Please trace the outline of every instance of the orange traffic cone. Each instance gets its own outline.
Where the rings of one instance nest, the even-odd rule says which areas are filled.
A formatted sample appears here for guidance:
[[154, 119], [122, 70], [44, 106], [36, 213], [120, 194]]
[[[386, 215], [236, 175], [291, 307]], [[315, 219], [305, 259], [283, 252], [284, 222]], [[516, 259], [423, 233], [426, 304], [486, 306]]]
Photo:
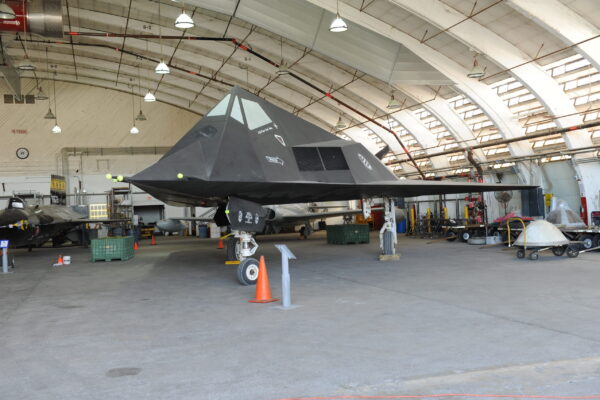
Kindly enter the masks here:
[[155, 237], [153, 234], [151, 237], [151, 245], [156, 245], [156, 242]]
[[59, 255], [57, 261], [58, 262], [52, 265], [55, 266], [59, 266], [64, 265], [63, 260], [63, 259], [62, 255]]
[[272, 298], [271, 294], [268, 276], [267, 269], [265, 261], [264, 256], [260, 256], [258, 279], [256, 286], [256, 292], [255, 299], [248, 301], [254, 303], [267, 303], [277, 301], [280, 299]]
[[139, 250], [139, 246], [137, 241], [135, 241], [134, 244], [133, 249], [135, 250]]
[[223, 241], [224, 240], [220, 239], [219, 238], [218, 245], [217, 249], [222, 249], [224, 248]]

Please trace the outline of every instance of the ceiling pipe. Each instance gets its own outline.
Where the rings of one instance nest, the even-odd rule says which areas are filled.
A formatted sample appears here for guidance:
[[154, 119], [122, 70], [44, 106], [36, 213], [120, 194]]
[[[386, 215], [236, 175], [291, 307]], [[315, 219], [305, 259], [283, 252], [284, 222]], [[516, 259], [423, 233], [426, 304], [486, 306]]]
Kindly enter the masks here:
[[[104, 48], [120, 52], [154, 63], [158, 63], [160, 60], [117, 47], [103, 44], [77, 43], [73, 43], [73, 46], [94, 47]], [[168, 64], [170, 68], [206, 79], [233, 88], [234, 84], [221, 80], [205, 74], [169, 64]], [[64, 45], [71, 46], [71, 43], [62, 41], [48, 41], [31, 39], [26, 42], [35, 43], [39, 43], [47, 45]]]
[[[488, 143], [466, 147], [468, 148], [457, 148], [450, 150], [413, 157], [412, 159], [415, 160], [425, 159], [433, 157], [459, 153], [463, 153], [466, 150], [472, 150], [479, 149], [526, 140], [561, 134], [577, 130], [587, 129], [600, 126], [600, 120], [595, 121], [564, 128], [550, 128], [534, 134], [519, 137], [487, 142]], [[386, 165], [391, 165], [403, 163], [409, 161], [409, 159], [392, 161]]]
[[[508, 163], [512, 163], [538, 160], [545, 157], [568, 155], [572, 156], [572, 155], [594, 151], [600, 151], [600, 145], [564, 150], [554, 150], [543, 153], [530, 155], [506, 158], [507, 159], [485, 161], [480, 163], [481, 166], [489, 168], [494, 165]], [[428, 173], [443, 172], [461, 169], [468, 169], [472, 168], [469, 164], [459, 165], [428, 170]], [[455, 177], [467, 176], [467, 174], [457, 174], [442, 176], [438, 176], [434, 179], [441, 179]], [[593, 157], [582, 161], [585, 162], [597, 162], [597, 157]], [[404, 174], [399, 175], [407, 178], [415, 174], [414, 173], [408, 173]], [[488, 168], [487, 173], [491, 172]]]
[[63, 38], [63, 19], [62, 0], [33, 0], [29, 1], [15, 0], [5, 0], [5, 3], [11, 7], [15, 12], [15, 18], [10, 20], [0, 20], [0, 32], [30, 33], [49, 38]]

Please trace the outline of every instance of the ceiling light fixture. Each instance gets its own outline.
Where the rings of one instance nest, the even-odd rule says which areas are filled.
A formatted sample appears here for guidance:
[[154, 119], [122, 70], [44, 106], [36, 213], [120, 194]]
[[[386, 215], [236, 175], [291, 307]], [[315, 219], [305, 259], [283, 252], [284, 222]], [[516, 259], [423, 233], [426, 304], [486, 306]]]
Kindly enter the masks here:
[[341, 116], [340, 116], [336, 125], [335, 126], [336, 129], [345, 129], [347, 126], [345, 122], [343, 121]]
[[16, 68], [22, 71], [33, 71], [37, 68], [32, 64], [28, 63], [24, 63], [19, 65]]
[[186, 29], [193, 28], [195, 24], [194, 23], [193, 19], [184, 11], [186, 10], [182, 10], [182, 12], [177, 18], [175, 22], [175, 27], [182, 29]]
[[[54, 118], [55, 124], [51, 131], [52, 133], [57, 134], [61, 134], [62, 130], [58, 124], [57, 100], [56, 91], [56, 72], [55, 70], [55, 75], [53, 79], [53, 92], [55, 111]], [[45, 116], [48, 117], [48, 114], [51, 114], [51, 110], [49, 108], [49, 113]]]
[[44, 93], [41, 86], [38, 89], [38, 91], [35, 96], [35, 99], [38, 100], [48, 100], [49, 97]]
[[156, 101], [156, 98], [154, 94], [149, 91], [148, 91], [144, 97], [144, 101], [147, 102], [152, 102]]
[[290, 74], [290, 72], [288, 68], [283, 64], [281, 64], [278, 69], [276, 73], [279, 76], [286, 75]]
[[339, 32], [345, 32], [348, 28], [348, 27], [346, 23], [341, 17], [339, 13], [339, 0], [338, 0], [336, 4], [336, 16], [335, 18], [331, 23], [329, 28], [330, 32], [338, 33]]
[[474, 57], [473, 62], [473, 66], [471, 70], [467, 75], [467, 77], [476, 79], [481, 78], [485, 75], [485, 71], [479, 64], [477, 58], [477, 53]]
[[51, 120], [55, 119], [55, 116], [50, 108], [49, 108], [47, 113], [44, 117], [44, 119], [48, 119]]
[[[129, 132], [131, 134], [139, 134], [140, 132], [138, 128], [136, 126], [136, 121], [137, 119], [135, 113], [135, 99], [134, 90], [134, 86], [133, 83], [131, 87], [132, 103], [132, 117], [133, 125]], [[140, 110], [140, 115], [141, 115], [145, 118], [141, 112], [141, 108]]]
[[145, 115], [143, 113], [141, 109], [140, 110], [136, 118], [137, 121], [146, 121], [147, 119]]
[[167, 64], [162, 60], [161, 61], [155, 68], [155, 73], [160, 74], [169, 74], [170, 72], [170, 70]]
[[276, 73], [278, 77], [279, 76], [290, 74], [289, 70], [285, 65], [284, 57], [283, 52], [283, 37], [281, 37], [280, 40], [280, 48], [281, 60], [279, 64], [280, 64]]
[[[144, 121], [148, 119], [146, 117], [143, 113], [142, 108], [141, 94], [142, 92], [141, 85], [141, 81], [140, 64], [138, 64], [138, 94], [140, 95], [139, 100], [139, 108], [140, 108], [138, 116], [137, 115], [136, 120], [140, 121]], [[150, 91], [147, 93], [151, 95]]]
[[399, 100], [395, 99], [393, 92], [387, 106], [387, 109], [397, 109], [401, 107], [401, 104], [397, 101]]
[[162, 38], [161, 17], [161, 1], [158, 1], [158, 10], [159, 32], [159, 38], [160, 46], [161, 60], [159, 64], [155, 67], [155, 73], [163, 75], [171, 73], [170, 72], [170, 70], [168, 66], [164, 61], [162, 58], [163, 54]]
[[0, 19], [4, 20], [8, 20], [15, 19], [16, 15], [13, 9], [3, 1], [0, 5]]

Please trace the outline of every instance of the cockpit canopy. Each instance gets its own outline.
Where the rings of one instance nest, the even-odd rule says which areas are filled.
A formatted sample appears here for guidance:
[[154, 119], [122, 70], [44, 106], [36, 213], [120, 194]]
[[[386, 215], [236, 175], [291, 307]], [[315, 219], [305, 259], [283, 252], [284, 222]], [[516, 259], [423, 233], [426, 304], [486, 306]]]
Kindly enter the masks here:
[[26, 205], [26, 202], [22, 199], [17, 197], [13, 197], [9, 199], [8, 209], [24, 209]]

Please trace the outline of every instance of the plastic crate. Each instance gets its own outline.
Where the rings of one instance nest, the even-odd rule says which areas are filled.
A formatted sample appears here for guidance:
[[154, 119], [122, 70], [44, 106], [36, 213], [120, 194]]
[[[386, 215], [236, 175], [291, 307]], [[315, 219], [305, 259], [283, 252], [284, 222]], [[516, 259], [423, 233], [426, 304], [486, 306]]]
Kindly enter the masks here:
[[342, 225], [328, 225], [326, 229], [327, 231], [327, 244], [345, 244], [368, 243], [370, 242], [369, 228], [369, 224], [344, 224]]
[[133, 245], [134, 247], [134, 238], [131, 236], [125, 236], [123, 237], [109, 237], [91, 240], [92, 255], [91, 260], [94, 262], [101, 260], [107, 261], [118, 260], [128, 260], [134, 257]]

